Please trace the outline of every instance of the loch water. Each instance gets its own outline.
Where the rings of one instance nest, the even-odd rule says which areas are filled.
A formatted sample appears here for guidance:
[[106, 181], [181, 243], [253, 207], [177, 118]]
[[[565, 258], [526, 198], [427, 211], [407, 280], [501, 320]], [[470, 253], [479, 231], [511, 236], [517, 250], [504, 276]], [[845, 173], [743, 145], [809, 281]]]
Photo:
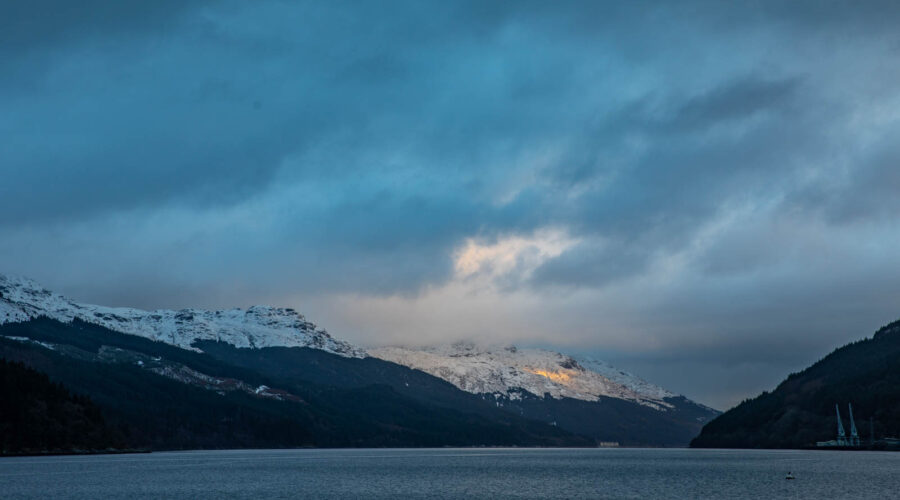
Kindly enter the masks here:
[[[344, 449], [193, 451], [127, 455], [20, 457], [0, 459], [0, 498], [98, 499], [173, 498], [210, 499], [233, 498], [335, 498], [489, 498], [494, 500], [507, 498], [700, 499], [866, 499], [900, 498], [900, 453], [872, 452], [654, 449]], [[796, 479], [784, 479], [789, 470]]]

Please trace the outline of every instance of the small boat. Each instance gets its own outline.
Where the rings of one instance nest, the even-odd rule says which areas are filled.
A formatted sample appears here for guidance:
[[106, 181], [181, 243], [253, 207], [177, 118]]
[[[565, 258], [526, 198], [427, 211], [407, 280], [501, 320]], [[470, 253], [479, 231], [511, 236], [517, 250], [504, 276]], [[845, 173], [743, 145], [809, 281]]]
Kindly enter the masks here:
[[785, 478], [787, 480], [791, 480], [795, 479], [794, 475], [790, 472], [788, 472]]

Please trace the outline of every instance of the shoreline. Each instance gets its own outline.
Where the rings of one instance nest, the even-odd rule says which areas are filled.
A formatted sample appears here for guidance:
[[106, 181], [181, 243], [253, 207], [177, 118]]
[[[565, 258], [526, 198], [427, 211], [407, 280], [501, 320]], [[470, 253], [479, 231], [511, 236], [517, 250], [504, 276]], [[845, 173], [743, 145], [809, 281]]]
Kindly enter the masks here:
[[277, 448], [206, 448], [184, 449], [130, 449], [47, 451], [12, 453], [0, 453], [0, 461], [4, 458], [33, 457], [79, 456], [118, 455], [190, 452], [247, 452], [251, 451], [348, 450], [618, 450], [647, 450], [662, 451], [666, 450], [727, 451], [735, 452], [746, 451], [780, 451], [785, 452], [796, 451], [885, 452], [899, 452], [900, 448], [886, 449], [859, 447], [860, 448], [837, 447], [827, 448], [815, 447], [793, 448], [714, 448], [622, 446], [618, 447], [541, 447], [501, 446], [445, 446], [443, 447], [299, 447]]

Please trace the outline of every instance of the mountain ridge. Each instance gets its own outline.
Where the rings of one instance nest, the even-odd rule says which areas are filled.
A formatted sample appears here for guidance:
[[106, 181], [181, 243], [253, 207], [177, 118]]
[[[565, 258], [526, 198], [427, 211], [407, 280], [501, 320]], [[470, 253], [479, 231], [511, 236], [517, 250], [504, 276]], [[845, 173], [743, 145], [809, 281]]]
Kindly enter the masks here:
[[514, 398], [520, 389], [538, 396], [547, 396], [557, 399], [564, 397], [595, 402], [601, 396], [629, 400], [661, 411], [672, 406], [664, 400], [677, 395], [602, 362], [580, 359], [557, 352], [543, 349], [525, 349], [514, 346], [489, 346], [466, 342], [425, 347], [417, 349], [397, 346], [369, 349], [369, 355], [421, 370], [449, 381], [461, 389], [476, 394], [499, 394]]
[[[361, 358], [372, 356], [421, 370], [443, 379], [470, 393], [502, 393], [506, 395], [515, 390], [525, 390], [538, 396], [565, 397], [593, 401], [602, 396], [623, 399], [663, 410], [672, 406], [664, 400], [677, 395], [601, 361], [574, 358], [558, 352], [539, 349], [495, 348], [462, 342], [429, 348], [389, 347], [364, 348], [336, 339], [294, 309], [256, 305], [245, 309], [207, 310], [190, 308], [177, 310], [161, 309], [149, 311], [125, 307], [110, 307], [80, 303], [45, 288], [30, 278], [0, 275], [0, 324], [23, 321], [43, 316], [65, 322], [77, 319], [121, 332], [160, 341], [186, 349], [196, 350], [197, 341], [225, 342], [240, 348], [283, 347], [311, 347], [342, 356]], [[451, 367], [447, 360], [461, 358], [463, 353], [482, 367], [479, 371], [473, 364]], [[438, 363], [423, 363], [422, 356], [434, 358]], [[499, 356], [507, 351], [518, 356]], [[480, 371], [479, 375], [464, 372]]]
[[41, 315], [67, 323], [75, 318], [122, 332], [161, 341], [187, 349], [193, 349], [191, 344], [196, 340], [224, 341], [239, 347], [265, 347], [274, 345], [293, 347], [313, 347], [344, 356], [365, 357], [365, 351], [346, 342], [335, 339], [293, 309], [264, 306], [252, 306], [246, 309], [235, 308], [224, 310], [183, 309], [179, 310], [160, 309], [151, 311], [122, 307], [116, 308], [75, 302], [57, 293], [48, 290], [32, 280], [22, 277], [11, 277], [0, 274], [0, 324], [28, 320]]
[[[604, 363], [541, 349], [519, 349], [514, 346], [490, 347], [459, 343], [417, 350], [403, 347], [365, 349], [334, 338], [293, 309], [260, 306], [219, 311], [193, 309], [148, 311], [81, 304], [48, 290], [28, 278], [10, 278], [0, 274], [0, 327], [23, 325], [27, 344], [52, 350], [73, 343], [82, 347], [60, 349], [80, 359], [99, 362], [122, 358], [155, 375], [222, 394], [304, 400], [303, 394], [292, 390], [300, 381], [352, 391], [371, 391], [380, 384], [397, 394], [397, 406], [413, 404], [480, 415], [496, 423], [499, 411], [599, 441], [613, 441], [642, 446], [684, 446], [717, 412]], [[120, 340], [113, 344], [94, 333], [86, 344], [77, 337], [95, 329], [89, 325], [174, 347], [176, 351], [162, 349], [172, 360], [160, 363], [151, 356], [126, 351], [141, 342]], [[65, 335], [46, 335], [31, 326], [45, 318], [71, 326]], [[188, 353], [206, 354], [227, 365], [227, 369], [193, 358]], [[232, 375], [235, 369], [246, 371], [244, 378]], [[537, 430], [535, 436], [545, 435], [547, 430]], [[6, 334], [12, 341], [18, 335]]]

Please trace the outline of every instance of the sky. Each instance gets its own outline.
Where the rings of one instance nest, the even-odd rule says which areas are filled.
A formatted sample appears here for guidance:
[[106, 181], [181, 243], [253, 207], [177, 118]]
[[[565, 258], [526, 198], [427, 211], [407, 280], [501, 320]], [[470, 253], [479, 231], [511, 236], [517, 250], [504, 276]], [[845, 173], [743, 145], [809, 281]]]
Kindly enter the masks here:
[[81, 302], [145, 308], [228, 307], [268, 304], [295, 307], [336, 337], [366, 346], [439, 343], [461, 340], [543, 347], [598, 357], [722, 410], [773, 385], [834, 349], [900, 317], [900, 32], [900, 3], [815, 1], [678, 2], [528, 1], [193, 1], [37, 0], [0, 2], [0, 273], [28, 276]]

